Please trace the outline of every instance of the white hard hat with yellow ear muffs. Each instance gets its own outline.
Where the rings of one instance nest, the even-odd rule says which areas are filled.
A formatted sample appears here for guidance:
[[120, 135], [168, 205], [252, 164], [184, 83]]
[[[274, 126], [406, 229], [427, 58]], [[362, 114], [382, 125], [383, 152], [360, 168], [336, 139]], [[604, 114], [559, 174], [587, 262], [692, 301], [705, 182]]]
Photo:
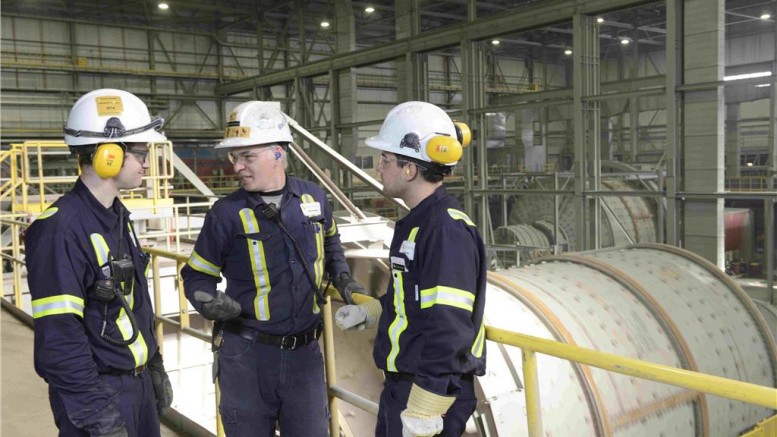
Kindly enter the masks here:
[[466, 124], [453, 121], [444, 110], [430, 103], [414, 101], [409, 101], [401, 104], [393, 108], [387, 116], [377, 136], [371, 137], [366, 140], [366, 144], [373, 148], [451, 168], [457, 164], [463, 153], [463, 148], [469, 145], [471, 141], [471, 132]]
[[116, 177], [123, 166], [126, 143], [145, 143], [166, 141], [166, 136], [159, 131], [165, 122], [162, 118], [150, 116], [147, 106], [134, 94], [122, 90], [112, 89], [99, 89], [83, 95], [73, 106], [64, 129], [66, 143], [74, 154], [91, 153], [91, 162], [96, 174], [105, 179]]

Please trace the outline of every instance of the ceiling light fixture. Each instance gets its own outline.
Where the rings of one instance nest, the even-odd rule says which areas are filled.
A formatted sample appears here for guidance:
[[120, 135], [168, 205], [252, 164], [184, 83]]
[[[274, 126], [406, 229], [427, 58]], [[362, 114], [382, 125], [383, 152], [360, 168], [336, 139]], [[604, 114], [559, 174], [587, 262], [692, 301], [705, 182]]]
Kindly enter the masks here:
[[627, 38], [622, 38], [620, 41], [620, 42], [622, 45], [626, 45], [630, 44], [630, 40]]
[[374, 7], [369, 6], [367, 7], [366, 7], [364, 11], [369, 14], [373, 13], [375, 11]]
[[572, 50], [570, 49], [566, 49], [564, 52], [564, 54], [568, 56], [572, 54]]
[[498, 45], [500, 44], [500, 40], [499, 40], [496, 39], [491, 41], [492, 45]]
[[770, 83], [766, 83], [764, 84], [759, 84], [755, 86], [757, 87], [768, 87], [772, 85]]
[[597, 20], [596, 18], [597, 23], [603, 23], [604, 21], [605, 20], [601, 17], [597, 17]]
[[763, 13], [760, 17], [761, 20], [767, 20], [772, 17], [771, 16], [769, 13]]
[[168, 3], [164, 2], [162, 2], [158, 4], [158, 8], [164, 10], [170, 9]]
[[724, 77], [724, 81], [732, 81], [748, 79], [753, 78], [766, 77], [772, 75], [772, 71], [764, 71], [760, 72], [751, 73], [726, 76]]
[[327, 21], [325, 20], [321, 22], [320, 25], [323, 28], [328, 28], [330, 25], [331, 24]]

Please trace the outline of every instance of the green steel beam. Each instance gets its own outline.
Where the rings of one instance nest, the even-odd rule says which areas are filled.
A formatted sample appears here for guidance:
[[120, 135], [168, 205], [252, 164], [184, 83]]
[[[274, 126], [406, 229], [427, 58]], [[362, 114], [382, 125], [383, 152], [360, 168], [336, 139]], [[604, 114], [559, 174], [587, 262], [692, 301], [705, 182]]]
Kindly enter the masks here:
[[540, 4], [536, 6], [517, 9], [513, 11], [495, 16], [455, 25], [444, 29], [424, 33], [380, 46], [337, 55], [325, 59], [216, 86], [215, 93], [222, 95], [234, 94], [247, 91], [256, 87], [271, 86], [288, 82], [297, 77], [317, 76], [326, 74], [331, 70], [335, 70], [370, 65], [394, 59], [407, 53], [430, 51], [457, 45], [462, 41], [479, 40], [523, 31], [571, 20], [575, 13], [593, 14], [607, 11], [634, 7], [655, 2], [647, 0], [568, 0]]

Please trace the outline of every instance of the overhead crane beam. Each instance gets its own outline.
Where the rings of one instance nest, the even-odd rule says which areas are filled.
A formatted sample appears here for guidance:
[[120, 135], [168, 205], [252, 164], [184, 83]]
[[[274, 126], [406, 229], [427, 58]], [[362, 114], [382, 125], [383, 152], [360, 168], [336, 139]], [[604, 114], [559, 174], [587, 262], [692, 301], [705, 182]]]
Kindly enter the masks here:
[[271, 86], [288, 82], [296, 78], [322, 75], [334, 70], [370, 65], [397, 58], [409, 53], [430, 51], [455, 45], [464, 40], [478, 40], [506, 34], [510, 34], [571, 20], [575, 14], [591, 14], [640, 6], [654, 2], [644, 0], [576, 0], [560, 5], [556, 3], [542, 4], [532, 7], [522, 8], [496, 16], [456, 25], [437, 31], [428, 32], [380, 46], [337, 55], [321, 60], [220, 85], [215, 88], [216, 95], [228, 95], [252, 90], [258, 87]]

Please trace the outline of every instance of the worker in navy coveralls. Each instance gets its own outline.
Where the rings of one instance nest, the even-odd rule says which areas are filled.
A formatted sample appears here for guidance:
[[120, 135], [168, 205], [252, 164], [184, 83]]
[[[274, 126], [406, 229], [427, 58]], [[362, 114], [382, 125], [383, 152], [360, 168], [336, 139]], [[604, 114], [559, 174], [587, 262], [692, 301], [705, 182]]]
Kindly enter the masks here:
[[461, 157], [463, 147], [469, 143], [470, 134], [466, 125], [453, 122], [443, 110], [426, 102], [407, 102], [397, 106], [389, 112], [377, 136], [366, 140], [367, 145], [382, 151], [378, 167], [385, 195], [402, 199], [412, 210], [397, 222], [390, 250], [391, 278], [386, 296], [360, 305], [346, 305], [336, 312], [336, 322], [341, 329], [360, 329], [378, 326], [374, 347], [374, 360], [386, 377], [380, 400], [375, 436], [405, 437], [420, 436], [460, 436], [477, 405], [472, 376], [485, 374], [484, 313], [487, 266], [483, 242], [475, 225], [452, 196], [447, 193], [442, 181]]
[[[324, 303], [320, 288], [326, 271], [346, 301], [351, 301], [350, 293], [364, 290], [351, 278], [330, 205], [321, 186], [286, 175], [288, 144], [293, 141], [285, 114], [268, 103], [253, 101], [240, 104], [230, 113], [224, 139], [216, 148], [229, 148], [228, 156], [242, 188], [216, 202], [208, 213], [192, 254], [182, 273], [187, 297], [200, 314], [219, 323], [214, 326], [216, 355], [214, 364], [221, 393], [219, 409], [227, 436], [274, 436], [277, 421], [284, 437], [322, 437], [328, 435], [328, 408], [322, 356], [317, 340], [322, 330], [321, 310]], [[225, 292], [216, 290], [222, 276], [227, 279]]]
[[35, 327], [35, 369], [49, 383], [49, 399], [60, 436], [151, 437], [160, 435], [159, 411], [172, 405], [172, 390], [153, 331], [153, 313], [146, 275], [148, 259], [142, 252], [127, 210], [118, 197], [119, 190], [138, 188], [147, 168], [148, 143], [167, 140], [159, 131], [164, 120], [150, 117], [146, 105], [132, 93], [111, 89], [101, 89], [86, 94], [74, 104], [65, 127], [65, 141], [77, 158], [82, 172], [73, 189], [58, 200], [35, 220], [25, 236], [26, 261]]

